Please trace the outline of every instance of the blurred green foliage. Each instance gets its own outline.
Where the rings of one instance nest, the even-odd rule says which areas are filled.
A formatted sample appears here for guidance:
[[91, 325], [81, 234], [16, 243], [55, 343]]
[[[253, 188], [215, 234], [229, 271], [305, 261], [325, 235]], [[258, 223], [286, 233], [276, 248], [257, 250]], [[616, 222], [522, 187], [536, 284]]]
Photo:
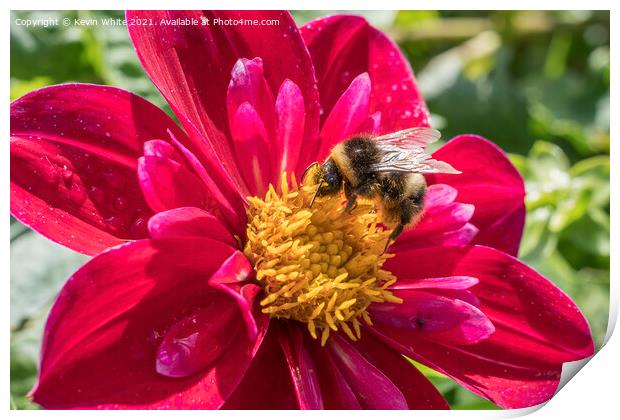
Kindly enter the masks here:
[[[609, 302], [609, 201], [609, 94], [610, 72], [609, 47], [609, 13], [585, 11], [453, 11], [365, 11], [360, 13], [395, 38], [412, 64], [436, 125], [447, 138], [466, 132], [485, 136], [506, 150], [526, 180], [528, 216], [520, 257], [568, 293], [585, 313], [591, 325], [598, 349], [606, 332]], [[10, 58], [11, 100], [42, 86], [72, 81], [114, 85], [139, 93], [170, 113], [167, 105], [147, 78], [139, 64], [124, 27], [117, 26], [27, 28], [15, 25], [15, 18], [76, 17], [123, 17], [120, 11], [67, 11], [59, 12], [12, 12]], [[46, 312], [65, 279], [87, 258], [49, 242], [11, 219], [11, 408], [37, 408], [26, 396], [36, 380], [38, 351]], [[495, 407], [442, 375], [416, 363], [446, 397], [454, 409], [487, 409]], [[329, 12], [302, 11], [293, 13], [299, 24]]]

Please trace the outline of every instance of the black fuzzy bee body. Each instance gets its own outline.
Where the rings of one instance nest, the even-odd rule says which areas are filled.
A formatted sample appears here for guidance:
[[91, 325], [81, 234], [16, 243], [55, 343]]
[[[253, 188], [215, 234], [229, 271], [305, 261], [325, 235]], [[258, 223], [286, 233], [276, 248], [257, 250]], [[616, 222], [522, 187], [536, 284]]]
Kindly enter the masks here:
[[434, 173], [457, 174], [461, 173], [446, 162], [436, 160], [424, 152], [427, 145], [439, 139], [441, 135], [438, 131], [427, 127], [416, 127], [375, 137], [369, 136], [356, 136], [335, 145], [330, 154], [323, 164], [314, 163], [319, 168], [314, 173], [314, 181], [318, 185], [315, 196], [336, 195], [343, 189], [348, 202], [344, 210], [350, 211], [354, 208], [358, 197], [373, 199], [379, 205], [385, 224], [394, 227], [389, 237], [386, 247], [401, 234], [405, 226], [413, 224], [420, 218], [424, 205], [427, 186], [423, 173]]
[[318, 191], [319, 196], [338, 194], [344, 188], [345, 196], [348, 200], [346, 210], [350, 211], [355, 207], [357, 198], [362, 197], [375, 200], [381, 209], [384, 223], [395, 228], [390, 236], [390, 241], [396, 239], [400, 234], [405, 226], [414, 223], [421, 214], [426, 190], [426, 183], [423, 175], [415, 173], [399, 172], [379, 172], [372, 169], [374, 165], [382, 161], [385, 155], [377, 141], [370, 137], [354, 137], [336, 145], [325, 162], [319, 166], [319, 170], [315, 172], [314, 179], [316, 183], [322, 183]]

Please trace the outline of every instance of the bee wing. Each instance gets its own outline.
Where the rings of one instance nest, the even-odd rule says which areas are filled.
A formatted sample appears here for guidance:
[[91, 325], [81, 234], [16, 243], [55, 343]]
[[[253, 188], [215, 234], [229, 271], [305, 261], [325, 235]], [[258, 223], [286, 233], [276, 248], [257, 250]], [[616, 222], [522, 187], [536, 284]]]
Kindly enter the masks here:
[[420, 147], [424, 149], [427, 145], [436, 141], [441, 137], [441, 133], [437, 130], [426, 127], [416, 127], [386, 134], [381, 136], [375, 137], [376, 142], [406, 149], [413, 147]]
[[434, 159], [425, 152], [427, 145], [436, 141], [441, 137], [440, 132], [432, 128], [420, 127], [416, 127], [380, 136], [375, 138], [381, 151], [383, 152], [383, 156], [380, 161], [369, 166], [368, 170], [371, 172], [404, 172], [427, 173], [440, 173], [457, 174], [462, 173], [445, 162]]
[[390, 151], [386, 152], [383, 158], [380, 162], [369, 166], [369, 172], [397, 172], [420, 173], [437, 173], [458, 174], [462, 173], [449, 164], [445, 162], [434, 159], [420, 149], [416, 151]]

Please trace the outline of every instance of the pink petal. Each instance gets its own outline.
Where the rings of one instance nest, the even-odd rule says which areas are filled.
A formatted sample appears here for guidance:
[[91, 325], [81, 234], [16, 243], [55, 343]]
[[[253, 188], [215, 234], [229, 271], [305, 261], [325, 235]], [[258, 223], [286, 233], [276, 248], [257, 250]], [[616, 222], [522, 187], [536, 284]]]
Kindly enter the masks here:
[[425, 200], [423, 217], [411, 232], [423, 233], [450, 231], [461, 227], [471, 219], [475, 209], [473, 205], [460, 203], [455, 200], [458, 194], [457, 190], [450, 186], [445, 184], [436, 184], [428, 186]]
[[161, 240], [143, 240], [112, 249], [94, 258], [69, 279], [51, 310], [45, 329], [39, 381], [33, 395], [36, 402], [47, 408], [218, 408], [234, 390], [247, 369], [267, 327], [265, 323], [260, 324], [260, 337], [255, 343], [243, 334], [213, 363], [199, 374], [173, 380], [158, 374], [155, 368], [155, 355], [162, 338], [174, 323], [190, 313], [192, 309], [204, 307], [226, 300], [236, 307], [234, 301], [208, 285], [205, 280], [220, 266], [233, 251], [228, 245], [207, 239], [185, 238]]
[[274, 178], [272, 170], [274, 167], [272, 145], [265, 130], [265, 127], [259, 115], [249, 102], [244, 102], [237, 110], [232, 120], [232, 135], [235, 142], [236, 158], [238, 163], [244, 180], [252, 195], [263, 195], [269, 184], [274, 182]]
[[440, 174], [429, 176], [428, 181], [433, 184], [448, 184], [458, 190], [457, 202], [473, 204], [475, 208], [471, 223], [480, 229], [472, 243], [493, 247], [513, 255], [517, 254], [525, 219], [524, 196], [525, 192], [522, 178], [503, 151], [487, 140], [479, 136], [463, 135], [453, 139], [433, 154], [434, 158], [445, 161], [463, 173], [458, 175], [448, 175]]
[[320, 140], [317, 157], [321, 160], [326, 159], [335, 144], [350, 137], [355, 134], [360, 134], [359, 130], [368, 119], [371, 90], [371, 82], [367, 73], [362, 73], [352, 81], [350, 85], [338, 100], [326, 119], [320, 133]]
[[480, 301], [476, 295], [471, 290], [443, 289], [437, 288], [432, 291], [432, 292], [439, 295], [447, 297], [453, 299], [457, 299], [467, 303], [473, 306], [478, 308], [480, 305]]
[[460, 290], [468, 289], [479, 282], [477, 278], [466, 276], [453, 276], [449, 277], [431, 278], [413, 280], [409, 280], [405, 278], [399, 278], [397, 282], [393, 285], [389, 289], [437, 289]]
[[277, 322], [272, 322], [268, 331], [256, 355], [238, 387], [228, 399], [222, 409], [243, 410], [271, 410], [284, 409], [288, 410], [299, 409], [290, 373], [287, 367], [287, 362], [278, 340]]
[[[235, 163], [227, 117], [226, 98], [231, 70], [238, 59], [258, 57], [262, 59], [266, 79], [272, 93], [277, 91], [286, 78], [292, 81], [303, 91], [306, 114], [304, 138], [308, 141], [316, 141], [319, 123], [318, 92], [311, 59], [294, 21], [286, 11], [127, 11], [127, 19], [151, 19], [157, 23], [162, 19], [195, 19], [200, 22], [207, 18], [212, 24], [182, 25], [129, 26], [129, 32], [139, 58], [147, 73], [168, 101], [193, 140], [192, 151], [202, 159], [220, 159], [222, 164], [217, 174], [210, 172], [218, 180], [230, 177], [236, 185], [241, 186], [240, 176]], [[228, 19], [273, 20], [279, 23], [272, 25], [237, 25], [215, 24], [213, 19]], [[197, 149], [205, 149], [204, 140], [210, 143], [211, 153], [201, 153]]]
[[424, 409], [428, 410], [449, 409], [448, 403], [441, 394], [426, 377], [399, 353], [395, 351], [386, 345], [369, 333], [365, 333], [360, 340], [355, 345], [359, 352], [393, 382], [406, 398], [409, 409]]
[[570, 298], [548, 280], [518, 260], [497, 250], [480, 246], [467, 247], [441, 247], [416, 250], [401, 253], [386, 262], [386, 268], [400, 278], [417, 279], [454, 276], [470, 276], [478, 279], [479, 283], [469, 289], [481, 300], [480, 308], [499, 330], [501, 326], [508, 325], [540, 342], [534, 347], [530, 342], [530, 349], [532, 356], [536, 353], [533, 349], [539, 349], [541, 360], [559, 362], [578, 360], [588, 356], [592, 349], [592, 343], [589, 327], [583, 315]]
[[208, 307], [195, 308], [190, 315], [185, 316], [171, 326], [165, 334], [157, 350], [156, 361], [156, 371], [161, 375], [173, 378], [180, 378], [189, 376], [199, 372], [212, 364], [228, 349], [242, 329], [237, 309], [229, 300], [222, 299], [211, 302]]
[[[189, 161], [190, 154], [198, 162], [210, 179], [212, 179], [221, 191], [234, 203], [236, 199], [246, 197], [249, 193], [247, 186], [242, 178], [232, 153], [228, 153], [228, 149], [232, 150], [232, 146], [228, 147], [228, 140], [218, 131], [214, 131], [210, 134], [214, 140], [209, 140], [203, 136], [196, 125], [182, 116], [179, 117], [192, 142], [191, 147], [187, 147], [184, 154]], [[198, 167], [192, 160], [192, 167]], [[202, 179], [208, 178], [201, 174]]]
[[405, 333], [410, 340], [416, 340], [417, 336], [423, 335], [426, 339], [438, 342], [463, 345], [475, 344], [489, 337], [495, 330], [494, 326], [485, 315], [478, 308], [458, 299], [451, 299], [432, 293], [409, 290], [395, 289], [395, 295], [403, 299], [403, 304], [372, 304], [371, 309], [372, 320], [377, 324], [381, 324], [381, 331], [390, 336], [399, 336]]
[[[161, 162], [165, 162], [172, 161], [171, 165], [175, 167], [178, 164], [194, 171], [203, 183], [198, 188], [205, 191], [199, 193], [209, 198], [204, 200], [207, 204], [212, 212], [226, 222], [235, 233], [245, 230], [245, 210], [237, 191], [233, 195], [226, 198], [214, 181], [207, 173], [205, 168], [191, 152], [177, 140], [173, 133], [168, 133], [175, 146], [163, 140], [153, 140], [149, 141], [144, 144], [144, 157], [150, 157], [159, 158]], [[194, 179], [194, 175], [188, 175], [188, 177]], [[231, 202], [235, 203], [236, 207], [234, 209]], [[187, 173], [183, 168], [182, 172]]]
[[154, 238], [179, 237], [204, 237], [223, 242], [230, 246], [235, 247], [239, 245], [228, 230], [216, 217], [202, 209], [191, 207], [183, 207], [169, 210], [158, 213], [149, 219], [148, 224], [149, 234]]
[[427, 234], [435, 232], [440, 232], [451, 231], [460, 228], [470, 220], [475, 210], [473, 205], [460, 203], [452, 203], [440, 208], [436, 207], [425, 211], [422, 219], [412, 232], [419, 234]]
[[358, 132], [367, 134], [378, 135], [380, 134], [381, 126], [381, 111], [376, 111], [368, 117], [364, 123], [359, 127]]
[[[211, 365], [236, 340], [239, 333], [246, 334], [252, 342], [258, 337], [259, 328], [253, 313], [253, 309], [256, 298], [261, 289], [258, 285], [246, 283], [249, 275], [253, 272], [250, 263], [241, 252], [235, 251], [209, 279], [208, 284], [233, 298], [238, 306], [231, 306], [228, 299], [222, 298], [206, 307], [197, 308], [193, 312], [176, 323], [169, 329], [159, 346], [157, 357], [157, 372], [170, 377], [184, 377], [198, 372]], [[265, 324], [269, 322], [267, 315], [260, 314], [259, 324]], [[242, 332], [244, 323], [238, 318], [240, 312], [247, 331]]]
[[167, 141], [155, 139], [156, 140], [151, 140], [144, 143], [144, 156], [148, 156], [169, 159], [173, 160], [177, 162], [182, 162], [182, 157], [174, 147], [174, 146], [167, 142]]
[[424, 247], [438, 245], [468, 245], [478, 232], [477, 228], [469, 222], [475, 211], [474, 205], [455, 202], [458, 192], [455, 188], [445, 184], [433, 184], [428, 187], [422, 216], [420, 221], [414, 226], [405, 230], [396, 243], [390, 248], [392, 252], [402, 249], [410, 249], [416, 247]]
[[275, 138], [275, 101], [271, 90], [264, 76], [262, 59], [257, 57], [251, 60], [244, 58], [237, 60], [231, 72], [231, 79], [228, 87], [227, 98], [227, 102], [228, 118], [229, 122], [233, 121], [236, 111], [242, 103], [247, 102], [256, 110], [264, 124], [270, 140]]
[[418, 279], [454, 276], [469, 276], [479, 278], [479, 283], [470, 289], [479, 299], [479, 308], [495, 326], [495, 332], [487, 339], [477, 344], [464, 346], [441, 343], [424, 339], [421, 335], [401, 334], [389, 338], [379, 326], [378, 333], [397, 350], [451, 376], [474, 392], [504, 407], [515, 408], [535, 405], [550, 399], [557, 387], [563, 362], [578, 360], [593, 354], [593, 342], [587, 321], [571, 299], [550, 282], [511, 256], [490, 248], [479, 246], [443, 247], [419, 249], [401, 253], [386, 263], [386, 268], [399, 277]]
[[148, 140], [165, 137], [169, 129], [183, 141], [187, 138], [166, 114], [151, 104], [132, 93], [115, 88], [93, 85], [67, 84], [44, 88], [30, 93], [11, 103], [11, 211], [16, 218], [50, 239], [82, 253], [95, 254], [126, 239], [144, 238], [146, 234], [145, 221], [151, 213], [140, 190], [136, 177], [137, 160], [142, 154], [143, 143]]
[[409, 63], [400, 51], [397, 45], [381, 32], [368, 24], [362, 17], [347, 15], [333, 15], [309, 22], [300, 29], [308, 47], [316, 70], [322, 107], [326, 117], [330, 113], [335, 104], [354, 78], [362, 73], [368, 73], [372, 84], [372, 91], [370, 103], [370, 113], [381, 112], [381, 132], [385, 133], [416, 126], [429, 126], [429, 113], [418, 89]]
[[348, 383], [360, 402], [363, 408], [368, 409], [408, 409], [407, 402], [400, 390], [386, 376], [359, 353], [347, 338], [343, 338], [338, 334], [331, 334], [327, 344], [330, 353]]
[[319, 341], [306, 338], [306, 345], [316, 363], [322, 397], [325, 409], [332, 410], [358, 410], [362, 409], [360, 403], [330, 354], [327, 348], [320, 346]]
[[224, 181], [220, 182], [210, 174], [210, 172], [203, 165], [200, 160], [171, 133], [169, 133], [171, 140], [184, 157], [187, 164], [202, 181], [207, 192], [207, 195], [211, 197], [214, 214], [221, 218], [231, 229], [235, 233], [241, 236], [245, 235], [246, 222], [245, 207], [246, 202], [245, 197], [241, 195], [241, 191], [233, 188]]
[[[381, 332], [375, 331], [377, 336], [396, 350], [432, 368], [449, 376], [471, 391], [483, 397], [504, 408], [521, 408], [534, 406], [547, 401], [554, 395], [559, 383], [562, 368], [562, 364], [545, 364], [525, 366], [521, 361], [507, 362], [499, 361], [484, 354], [483, 348], [493, 348], [497, 352], [507, 348], [509, 344], [503, 344], [499, 346], [492, 344], [495, 340], [491, 338], [485, 342], [469, 347], [457, 347], [425, 340], [416, 340], [415, 351], [411, 346], [402, 336], [390, 337], [385, 335]], [[526, 353], [526, 349], [522, 349], [521, 353]]]
[[458, 195], [458, 191], [454, 188], [449, 185], [443, 184], [434, 184], [427, 187], [427, 193], [425, 198], [425, 202], [424, 206], [426, 211], [430, 211], [438, 208], [440, 209], [444, 207], [453, 203], [456, 199]]
[[[233, 290], [235, 295], [240, 295], [242, 291], [243, 286], [253, 279], [253, 269], [251, 264], [242, 252], [236, 250], [222, 265], [213, 275], [208, 281], [212, 287], [224, 291], [232, 296], [231, 290]], [[245, 302], [244, 307], [251, 308], [247, 304], [252, 302]]]
[[300, 88], [292, 81], [287, 79], [281, 84], [275, 104], [278, 124], [276, 149], [279, 155], [277, 161], [281, 163], [278, 168], [280, 172], [292, 173], [295, 169], [299, 159], [303, 143], [305, 123], [305, 110], [303, 94]]
[[191, 207], [210, 208], [216, 206], [209, 203], [209, 198], [205, 193], [205, 189], [201, 181], [192, 173], [181, 164], [170, 159], [151, 156], [144, 156], [139, 159], [138, 176], [143, 193], [149, 205], [153, 211], [158, 212], [181, 207]]
[[[260, 286], [256, 284], [248, 282], [249, 278], [254, 273], [251, 264], [241, 251], [235, 251], [209, 279], [208, 284], [214, 288], [222, 291], [235, 299], [237, 303], [246, 326], [248, 336], [252, 341], [258, 336], [258, 324], [253, 309], [255, 305], [255, 301], [261, 290]], [[262, 313], [257, 317], [261, 318], [259, 323], [269, 323], [267, 315]]]
[[452, 246], [469, 245], [479, 232], [477, 227], [470, 223], [466, 223], [461, 227], [451, 231], [427, 232], [421, 231], [417, 235], [414, 228], [412, 233], [406, 235], [402, 238], [399, 237], [395, 244], [389, 247], [390, 252], [398, 252], [415, 248], [420, 248], [438, 246]]
[[279, 339], [281, 346], [286, 358], [300, 408], [305, 410], [324, 409], [323, 404], [317, 371], [315, 364], [310, 354], [304, 344], [304, 338], [303, 334], [307, 332], [302, 330], [297, 326], [283, 326], [279, 335]]

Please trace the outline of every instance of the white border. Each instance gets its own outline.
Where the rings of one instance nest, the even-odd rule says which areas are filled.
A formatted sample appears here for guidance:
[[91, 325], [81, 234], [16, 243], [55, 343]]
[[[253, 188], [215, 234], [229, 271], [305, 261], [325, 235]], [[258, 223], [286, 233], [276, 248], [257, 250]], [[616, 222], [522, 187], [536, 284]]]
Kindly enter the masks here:
[[[605, 0], [591, 0], [587, 2], [576, 0], [553, 1], [545, 0], [504, 0], [500, 1], [480, 0], [471, 0], [466, 2], [454, 0], [434, 0], [431, 5], [428, 1], [382, 0], [314, 0], [310, 2], [297, 0], [264, 0], [258, 3], [248, 0], [212, 0], [207, 2], [203, 1], [177, 0], [173, 3], [163, 0], [126, 0], [117, 4], [129, 9], [199, 9], [207, 6], [211, 9], [246, 9], [250, 10], [261, 9], [314, 10], [431, 10], [520, 10], [614, 10], [613, 2]], [[34, 0], [20, 0], [8, 5], [10, 9], [19, 10], [78, 10], [83, 9], [108, 10], [120, 9], [116, 3], [97, 0], [58, 0], [54, 1]]]

